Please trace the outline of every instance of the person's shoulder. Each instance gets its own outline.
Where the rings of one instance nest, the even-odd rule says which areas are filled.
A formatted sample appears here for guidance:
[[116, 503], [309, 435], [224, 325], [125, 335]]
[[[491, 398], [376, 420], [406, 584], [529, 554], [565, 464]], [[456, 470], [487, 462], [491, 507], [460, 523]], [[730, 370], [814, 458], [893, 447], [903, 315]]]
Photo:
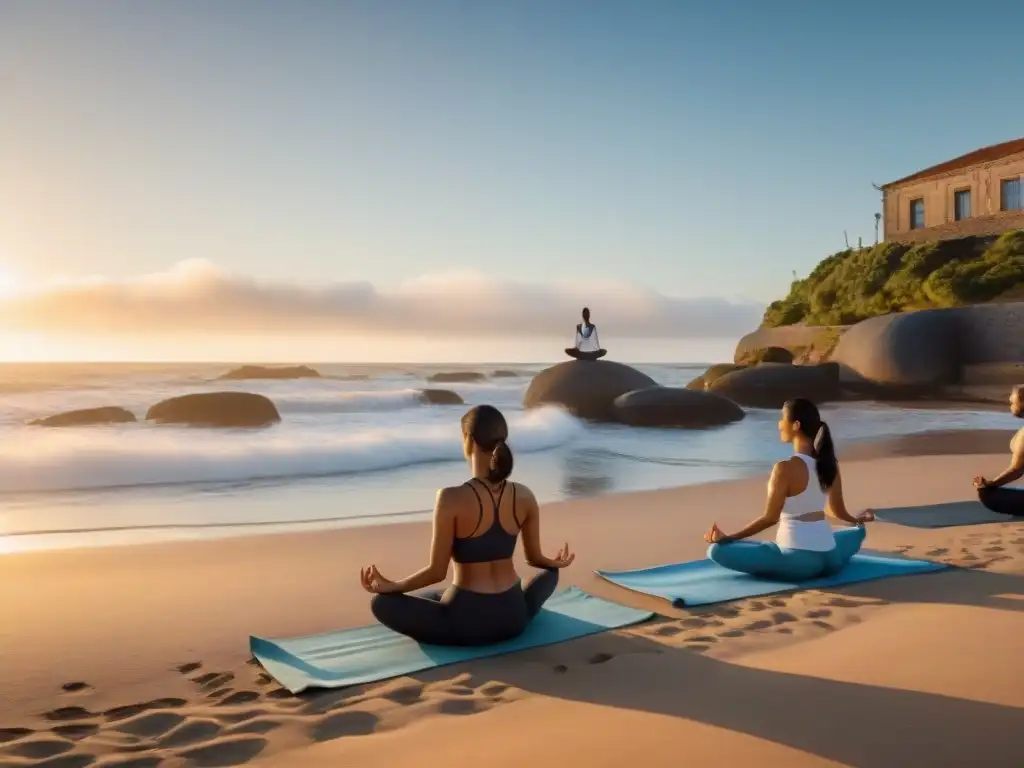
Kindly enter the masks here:
[[517, 502], [521, 501], [528, 504], [537, 505], [537, 500], [532, 490], [524, 484], [510, 481], [512, 488], [515, 493]]
[[468, 484], [464, 483], [459, 485], [443, 487], [438, 489], [436, 497], [436, 507], [439, 511], [451, 509], [460, 505], [466, 501], [473, 492]]

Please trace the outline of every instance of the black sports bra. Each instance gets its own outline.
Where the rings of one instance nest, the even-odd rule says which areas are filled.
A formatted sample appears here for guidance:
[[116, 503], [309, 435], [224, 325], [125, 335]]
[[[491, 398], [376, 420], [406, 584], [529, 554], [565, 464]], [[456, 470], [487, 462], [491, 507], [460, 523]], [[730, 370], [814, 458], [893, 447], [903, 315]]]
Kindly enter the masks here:
[[[475, 535], [483, 518], [484, 511], [482, 498], [473, 481], [469, 481], [465, 484], [472, 488], [477, 497], [480, 513], [477, 526], [470, 537], [462, 538], [456, 537], [453, 544], [452, 557], [455, 562], [460, 564], [489, 562], [508, 559], [514, 555], [519, 533], [509, 534], [501, 524], [499, 514], [500, 504], [507, 482], [502, 483], [497, 500], [491, 498], [494, 514], [492, 525], [483, 534]], [[515, 486], [513, 482], [512, 487], [513, 518], [520, 524], [515, 514]]]

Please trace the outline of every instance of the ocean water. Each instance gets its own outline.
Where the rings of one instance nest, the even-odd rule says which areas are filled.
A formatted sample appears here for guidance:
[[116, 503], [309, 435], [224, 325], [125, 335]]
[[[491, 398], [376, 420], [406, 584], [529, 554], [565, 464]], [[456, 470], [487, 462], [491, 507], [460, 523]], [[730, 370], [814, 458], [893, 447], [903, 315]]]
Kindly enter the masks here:
[[[392, 522], [427, 517], [437, 487], [462, 482], [466, 476], [458, 422], [466, 406], [422, 405], [416, 393], [428, 386], [455, 390], [469, 404], [489, 403], [503, 410], [509, 419], [516, 479], [529, 484], [543, 501], [729, 479], [762, 472], [787, 453], [776, 437], [777, 412], [751, 409], [743, 421], [720, 428], [694, 431], [640, 429], [584, 423], [555, 407], [524, 411], [521, 399], [532, 376], [544, 365], [315, 365], [324, 378], [280, 381], [217, 381], [228, 365], [0, 365], [0, 553], [31, 549], [101, 545]], [[283, 422], [263, 430], [210, 430], [141, 423], [69, 429], [47, 429], [26, 425], [27, 420], [77, 408], [118, 404], [143, 417], [149, 405], [179, 394], [226, 389], [264, 393], [277, 404]], [[838, 440], [846, 441], [902, 435], [938, 429], [1009, 428], [1009, 414], [967, 410], [916, 410], [869, 403], [850, 403], [824, 409]], [[639, 365], [660, 384], [681, 386], [704, 370], [703, 365]], [[487, 375], [478, 382], [431, 384], [430, 374], [470, 369]], [[494, 377], [496, 370], [513, 372], [514, 376]]]

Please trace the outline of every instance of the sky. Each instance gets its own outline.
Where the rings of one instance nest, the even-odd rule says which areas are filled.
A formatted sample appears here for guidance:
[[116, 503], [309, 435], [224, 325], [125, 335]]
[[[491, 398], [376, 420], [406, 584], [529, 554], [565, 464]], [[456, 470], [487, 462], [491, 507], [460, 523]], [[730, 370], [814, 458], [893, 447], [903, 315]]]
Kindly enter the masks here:
[[730, 0], [311, 1], [0, 0], [0, 359], [238, 359], [283, 360], [552, 359], [570, 342], [580, 306], [589, 304], [613, 357], [728, 359], [737, 336], [757, 326], [765, 305], [845, 242], [872, 242], [880, 195], [872, 187], [981, 146], [1019, 137], [1024, 129], [1020, 42], [1024, 5], [1008, 1], [965, 4]]

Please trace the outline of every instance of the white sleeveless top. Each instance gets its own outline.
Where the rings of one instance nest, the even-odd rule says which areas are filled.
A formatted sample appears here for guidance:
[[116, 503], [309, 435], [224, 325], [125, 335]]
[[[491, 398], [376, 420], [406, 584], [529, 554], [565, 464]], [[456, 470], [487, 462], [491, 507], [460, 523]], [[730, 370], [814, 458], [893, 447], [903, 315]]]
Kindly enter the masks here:
[[589, 352], [594, 352], [599, 349], [596, 331], [596, 325], [591, 325], [589, 330], [582, 324], [577, 328], [576, 341], [576, 346], [580, 351]]
[[835, 549], [835, 537], [827, 520], [805, 521], [795, 519], [800, 516], [816, 512], [824, 512], [827, 496], [821, 489], [816, 475], [815, 460], [811, 457], [801, 454], [794, 454], [806, 463], [809, 474], [807, 488], [800, 494], [787, 498], [779, 521], [776, 539], [776, 544], [782, 549], [823, 552]]

